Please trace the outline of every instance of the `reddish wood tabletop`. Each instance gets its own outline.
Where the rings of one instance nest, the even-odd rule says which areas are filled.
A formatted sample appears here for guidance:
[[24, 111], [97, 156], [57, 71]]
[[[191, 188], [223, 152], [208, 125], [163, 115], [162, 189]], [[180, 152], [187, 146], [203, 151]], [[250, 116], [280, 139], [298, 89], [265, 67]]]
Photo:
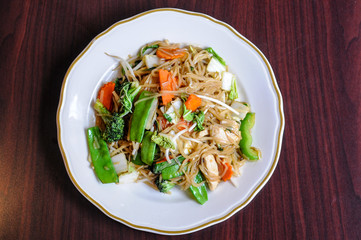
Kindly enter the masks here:
[[[137, 0], [113, 1], [109, 0], [67, 1], [54, 0], [34, 1], [13, 0], [1, 2], [0, 45], [1, 52], [0, 74], [1, 78], [0, 97], [2, 112], [0, 116], [1, 129], [0, 140], [0, 239], [243, 239], [361, 239], [361, 121], [361, 1], [313, 1], [309, 0], [291, 1], [256, 1], [252, 0], [208, 1], [155, 1]], [[285, 116], [285, 130], [282, 149], [278, 165], [271, 179], [250, 204], [226, 221], [191, 234], [169, 237], [135, 230], [109, 218], [79, 193], [68, 177], [57, 142], [56, 114], [62, 81], [70, 64], [95, 36], [117, 21], [130, 17], [141, 12], [160, 7], [172, 7], [205, 13], [229, 24], [251, 41], [264, 53], [272, 66], [283, 97]]]

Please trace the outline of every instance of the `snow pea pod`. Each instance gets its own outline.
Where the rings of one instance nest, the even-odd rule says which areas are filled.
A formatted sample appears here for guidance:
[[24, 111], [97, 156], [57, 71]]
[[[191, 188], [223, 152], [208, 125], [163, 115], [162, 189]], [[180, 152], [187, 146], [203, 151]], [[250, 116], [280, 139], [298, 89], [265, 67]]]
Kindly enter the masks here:
[[[177, 164], [176, 160], [174, 159], [171, 159], [171, 161], [169, 164], [166, 160], [159, 162], [157, 162], [153, 164], [153, 173], [158, 174], [159, 174], [163, 171], [162, 170], [166, 168]], [[186, 159], [182, 156], [178, 156], [176, 159], [177, 159], [179, 163], [183, 162], [184, 159]]]
[[[190, 190], [193, 195], [198, 202], [203, 205], [207, 200], [208, 202], [208, 197], [207, 190], [204, 182], [201, 186], [197, 187], [196, 187], [192, 185], [190, 186]], [[200, 171], [199, 171], [197, 175], [196, 175], [194, 180], [196, 183], [200, 183], [204, 181], [205, 180]]]
[[250, 160], [258, 160], [259, 158], [259, 151], [253, 147], [250, 145], [252, 145], [252, 141], [251, 130], [253, 127], [255, 123], [255, 113], [249, 112], [241, 122], [241, 124], [240, 129], [242, 138], [240, 142], [239, 143], [240, 148], [243, 154]]
[[141, 154], [138, 153], [134, 159], [133, 157], [133, 160], [131, 162], [137, 165], [145, 165], [145, 163], [141, 161]]
[[156, 149], [156, 143], [154, 143], [151, 139], [154, 133], [150, 131], [145, 131], [144, 137], [142, 141], [141, 152], [141, 161], [145, 163], [150, 166], [151, 166], [154, 160]]
[[[156, 97], [155, 97], [139, 102], [135, 107], [134, 112], [132, 116], [130, 131], [130, 139], [131, 141], [135, 141], [141, 143], [143, 139], [144, 135], [144, 133], [147, 123], [152, 119], [158, 103], [158, 101]], [[140, 95], [139, 99], [138, 101], [145, 98], [148, 98], [152, 93], [148, 91], [143, 91]]]
[[94, 170], [97, 176], [102, 183], [118, 183], [119, 179], [114, 167], [112, 163], [108, 147], [105, 141], [102, 139], [100, 131], [98, 127], [92, 127], [87, 130], [87, 136], [88, 144], [92, 161], [94, 168]]
[[184, 175], [185, 174], [181, 171], [179, 171], [180, 166], [176, 164], [162, 170], [161, 175], [162, 175], [162, 179], [167, 180]]
[[[172, 165], [161, 170], [162, 179], [167, 180], [184, 175], [183, 171], [179, 171], [180, 165], [179, 166], [177, 162], [176, 164]], [[183, 162], [184, 158], [182, 157], [183, 158], [178, 158], [178, 162], [181, 164]]]

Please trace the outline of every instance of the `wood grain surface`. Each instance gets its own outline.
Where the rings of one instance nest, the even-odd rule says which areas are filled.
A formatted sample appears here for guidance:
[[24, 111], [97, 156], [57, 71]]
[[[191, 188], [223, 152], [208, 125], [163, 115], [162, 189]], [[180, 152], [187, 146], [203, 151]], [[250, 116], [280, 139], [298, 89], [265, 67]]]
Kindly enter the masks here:
[[[79, 1], [62, 1], [58, 0], [28, 1], [1, 1], [0, 14], [0, 104], [1, 108], [0, 121], [0, 239], [202, 239], [361, 239], [361, 121], [361, 1], [262, 0], [198, 1], [97, 0]], [[283, 96], [286, 123], [282, 150], [278, 166], [269, 182], [249, 205], [226, 221], [192, 234], [170, 237], [134, 230], [111, 219], [102, 213], [78, 192], [67, 175], [57, 143], [56, 112], [63, 78], [69, 65], [94, 37], [113, 23], [144, 11], [159, 7], [174, 7], [208, 14], [231, 25], [252, 42], [264, 53], [271, 63]]]

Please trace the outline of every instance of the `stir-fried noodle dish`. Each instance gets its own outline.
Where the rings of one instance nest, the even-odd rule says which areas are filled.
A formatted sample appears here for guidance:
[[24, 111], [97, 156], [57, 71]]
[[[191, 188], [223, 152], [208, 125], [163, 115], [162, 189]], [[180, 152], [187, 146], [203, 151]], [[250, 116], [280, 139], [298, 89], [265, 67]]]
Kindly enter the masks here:
[[170, 43], [166, 40], [153, 42], [142, 46], [137, 54], [126, 59], [105, 53], [120, 63], [116, 68], [117, 76], [113, 81], [103, 84], [99, 90], [94, 106], [96, 117], [96, 126], [87, 129], [87, 137], [90, 153], [89, 159], [97, 177], [103, 183], [126, 183], [141, 181], [163, 193], [169, 193], [173, 187], [192, 192], [195, 200], [202, 204], [208, 200], [207, 189], [213, 191], [224, 182], [229, 181], [236, 185], [234, 178], [240, 175], [240, 169], [245, 162], [259, 159], [261, 155], [260, 151], [252, 145], [251, 130], [255, 122], [255, 113], [251, 112], [249, 103], [239, 101], [236, 76], [229, 71], [226, 62], [210, 47], [206, 48]]

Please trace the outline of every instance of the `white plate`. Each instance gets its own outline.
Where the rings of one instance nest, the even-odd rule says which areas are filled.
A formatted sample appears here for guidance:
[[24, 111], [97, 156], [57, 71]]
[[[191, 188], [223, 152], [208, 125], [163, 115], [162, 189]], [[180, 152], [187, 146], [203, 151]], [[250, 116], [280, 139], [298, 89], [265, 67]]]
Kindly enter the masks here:
[[[94, 38], [70, 66], [63, 81], [57, 115], [58, 141], [65, 165], [70, 178], [78, 190], [91, 202], [107, 215], [117, 221], [136, 229], [163, 234], [173, 235], [193, 232], [225, 220], [247, 205], [261, 189], [271, 176], [277, 164], [280, 152], [284, 126], [284, 120], [282, 98], [270, 65], [262, 53], [249, 41], [230, 26], [204, 14], [175, 9], [155, 9], [116, 23]], [[255, 162], [247, 162], [243, 168], [243, 175], [237, 178], [238, 189], [229, 182], [222, 182], [215, 192], [209, 192], [209, 201], [201, 206], [185, 192], [178, 190], [172, 190], [172, 194], [162, 194], [142, 183], [136, 183], [124, 185], [102, 184], [98, 181], [87, 160], [88, 154], [85, 131], [95, 123], [92, 105], [100, 85], [105, 82], [112, 80], [112, 70], [117, 64], [114, 60], [103, 53], [105, 52], [125, 58], [130, 54], [134, 55], [142, 45], [157, 40], [167, 39], [173, 42], [192, 44], [204, 47], [210, 46], [225, 59], [231, 70], [238, 78], [238, 84], [242, 98], [251, 104], [252, 111], [256, 112], [256, 122], [253, 132], [253, 145], [262, 150], [262, 159]]]

